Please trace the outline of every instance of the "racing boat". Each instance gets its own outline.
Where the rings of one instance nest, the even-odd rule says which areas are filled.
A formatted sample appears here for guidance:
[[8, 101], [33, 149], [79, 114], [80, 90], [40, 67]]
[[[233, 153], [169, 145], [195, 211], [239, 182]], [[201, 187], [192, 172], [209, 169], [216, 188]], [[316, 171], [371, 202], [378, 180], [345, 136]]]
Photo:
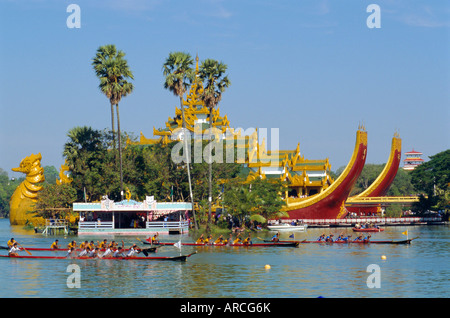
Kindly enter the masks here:
[[344, 241], [338, 240], [340, 241], [313, 241], [309, 240], [297, 241], [278, 241], [281, 242], [297, 242], [300, 244], [307, 243], [328, 244], [411, 244], [411, 241], [418, 238], [418, 237], [410, 239], [397, 241], [391, 240], [381, 240], [373, 241], [369, 240], [351, 241], [353, 240]]
[[173, 256], [149, 257], [110, 257], [102, 258], [82, 256], [80, 257], [73, 257], [51, 256], [45, 256], [23, 255], [16, 256], [10, 255], [0, 255], [1, 258], [22, 259], [45, 259], [60, 260], [64, 259], [73, 260], [75, 259], [80, 260], [130, 260], [163, 261], [167, 260], [172, 261], [184, 261], [193, 254], [196, 253], [192, 253], [187, 255]]
[[[224, 247], [228, 246], [235, 247], [297, 247], [300, 243], [296, 241], [287, 241], [285, 242], [274, 242], [254, 243], [248, 244], [244, 243], [228, 244], [221, 243], [215, 244], [216, 243], [211, 244], [205, 243], [182, 243], [181, 245], [187, 246], [208, 247]], [[158, 243], [152, 245], [154, 245], [167, 246], [177, 244], [175, 243], [164, 242], [160, 242]], [[151, 243], [146, 241], [142, 241], [144, 245], [145, 244], [151, 245]]]

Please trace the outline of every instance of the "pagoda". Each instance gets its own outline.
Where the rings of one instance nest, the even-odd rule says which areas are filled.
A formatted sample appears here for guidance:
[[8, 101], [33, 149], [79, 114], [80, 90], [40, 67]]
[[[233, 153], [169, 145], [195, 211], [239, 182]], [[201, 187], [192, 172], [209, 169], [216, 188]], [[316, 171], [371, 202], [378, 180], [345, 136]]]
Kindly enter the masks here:
[[423, 153], [416, 151], [413, 149], [412, 151], [408, 152], [405, 153], [406, 159], [405, 157], [404, 162], [403, 169], [409, 171], [410, 171], [414, 170], [417, 166], [421, 165], [424, 161], [421, 157]]

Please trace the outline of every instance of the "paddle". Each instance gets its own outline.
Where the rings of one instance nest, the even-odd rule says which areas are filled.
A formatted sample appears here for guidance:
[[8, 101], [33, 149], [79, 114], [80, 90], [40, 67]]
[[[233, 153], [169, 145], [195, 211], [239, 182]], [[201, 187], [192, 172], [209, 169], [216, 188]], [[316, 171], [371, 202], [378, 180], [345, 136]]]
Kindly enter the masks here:
[[30, 252], [18, 243], [17, 243], [27, 254], [31, 256], [32, 255], [31, 252]]

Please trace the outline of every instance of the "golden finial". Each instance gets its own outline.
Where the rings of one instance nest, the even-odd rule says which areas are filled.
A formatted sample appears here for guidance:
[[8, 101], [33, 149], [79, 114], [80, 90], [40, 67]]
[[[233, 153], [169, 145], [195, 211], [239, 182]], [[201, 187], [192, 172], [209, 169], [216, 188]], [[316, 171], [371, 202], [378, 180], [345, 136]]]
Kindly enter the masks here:
[[199, 69], [198, 62], [199, 62], [198, 53], [196, 55], [196, 71], [197, 73]]

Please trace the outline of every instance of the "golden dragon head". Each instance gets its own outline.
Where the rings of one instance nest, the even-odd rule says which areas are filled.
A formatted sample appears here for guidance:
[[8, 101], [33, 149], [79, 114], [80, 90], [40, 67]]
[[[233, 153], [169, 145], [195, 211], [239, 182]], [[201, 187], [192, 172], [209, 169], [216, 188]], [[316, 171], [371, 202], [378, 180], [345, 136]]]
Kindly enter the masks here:
[[42, 188], [39, 184], [45, 180], [44, 170], [41, 166], [40, 162], [42, 158], [41, 154], [39, 153], [35, 155], [33, 154], [25, 158], [21, 161], [20, 166], [16, 168], [12, 168], [12, 171], [24, 173], [26, 174], [26, 180], [21, 184], [22, 188], [22, 193], [26, 196], [32, 198], [36, 197], [38, 191]]

